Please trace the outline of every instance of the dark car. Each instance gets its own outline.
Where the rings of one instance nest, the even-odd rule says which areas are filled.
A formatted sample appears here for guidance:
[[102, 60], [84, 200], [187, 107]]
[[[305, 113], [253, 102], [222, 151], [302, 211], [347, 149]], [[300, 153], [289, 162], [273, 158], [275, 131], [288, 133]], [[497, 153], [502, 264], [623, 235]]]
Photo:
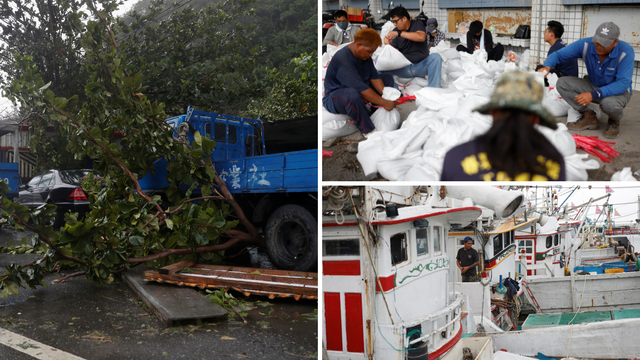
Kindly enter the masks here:
[[90, 169], [81, 169], [77, 170], [50, 170], [44, 171], [33, 177], [27, 184], [20, 187], [18, 202], [29, 207], [30, 209], [34, 209], [44, 204], [52, 204], [57, 205], [56, 214], [53, 221], [53, 226], [58, 227], [62, 226], [64, 222], [64, 214], [70, 211], [79, 213], [79, 219], [89, 210], [89, 201], [81, 186], [81, 182], [88, 174], [94, 171]]

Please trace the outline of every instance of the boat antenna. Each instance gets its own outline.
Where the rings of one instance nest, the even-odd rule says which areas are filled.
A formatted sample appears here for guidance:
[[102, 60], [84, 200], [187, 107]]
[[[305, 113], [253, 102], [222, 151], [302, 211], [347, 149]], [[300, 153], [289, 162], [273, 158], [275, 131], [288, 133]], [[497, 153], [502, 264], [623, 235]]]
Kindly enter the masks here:
[[[362, 228], [361, 220], [354, 202], [352, 196], [350, 189], [348, 192], [350, 201], [357, 221], [358, 223], [358, 227], [362, 235], [363, 243], [367, 251], [370, 261], [372, 265], [374, 264], [370, 250], [366, 242], [366, 237], [364, 232]], [[383, 288], [378, 275], [376, 267], [372, 266], [378, 287], [381, 289], [381, 293], [390, 319], [392, 324], [395, 325], [392, 315], [390, 311], [386, 297], [384, 293], [384, 288]]]

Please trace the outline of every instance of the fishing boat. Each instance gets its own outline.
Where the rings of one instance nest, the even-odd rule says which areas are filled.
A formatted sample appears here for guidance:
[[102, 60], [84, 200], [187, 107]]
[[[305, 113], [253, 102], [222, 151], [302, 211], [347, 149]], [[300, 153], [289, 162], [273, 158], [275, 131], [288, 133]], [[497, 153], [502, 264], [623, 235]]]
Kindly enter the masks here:
[[[323, 343], [330, 359], [369, 359], [374, 357], [378, 359], [436, 359], [452, 349], [459, 341], [463, 333], [475, 333], [476, 327], [468, 296], [456, 290], [453, 261], [457, 252], [456, 237], [451, 237], [452, 231], [462, 231], [482, 217], [483, 212], [491, 211], [498, 219], [509, 218], [522, 203], [523, 197], [520, 192], [510, 192], [488, 187], [479, 188], [445, 187], [396, 187], [369, 186], [352, 188], [332, 187], [324, 189], [323, 234]], [[489, 253], [497, 268], [509, 258], [512, 263], [514, 256], [501, 254], [513, 253], [513, 236], [514, 226], [500, 224], [488, 236], [507, 236], [507, 252]], [[472, 285], [483, 287], [478, 282]]]

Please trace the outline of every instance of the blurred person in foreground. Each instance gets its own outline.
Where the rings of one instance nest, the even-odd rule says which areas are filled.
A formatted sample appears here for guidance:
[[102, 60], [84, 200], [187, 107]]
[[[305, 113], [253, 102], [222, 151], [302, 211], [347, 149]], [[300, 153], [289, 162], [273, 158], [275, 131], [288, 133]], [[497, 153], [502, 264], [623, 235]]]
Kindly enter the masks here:
[[327, 69], [324, 82], [325, 92], [323, 99], [323, 107], [332, 114], [346, 114], [351, 118], [360, 132], [366, 137], [376, 129], [372, 121], [364, 100], [374, 105], [378, 105], [390, 111], [395, 107], [395, 102], [381, 98], [385, 86], [397, 88], [392, 75], [379, 74], [374, 66], [371, 56], [382, 43], [380, 36], [375, 30], [367, 28], [361, 30], [356, 34], [352, 43], [337, 52], [333, 57]]
[[589, 38], [581, 39], [564, 48], [549, 55], [539, 72], [549, 73], [550, 69], [558, 64], [568, 60], [581, 58], [584, 60], [588, 75], [583, 78], [565, 77], [559, 78], [556, 87], [562, 98], [581, 114], [581, 118], [577, 122], [567, 123], [568, 129], [574, 130], [598, 129], [599, 122], [595, 112], [589, 106], [592, 102], [600, 104], [601, 111], [609, 116], [608, 125], [604, 133], [605, 138], [617, 138], [619, 134], [620, 121], [623, 116], [623, 111], [631, 97], [635, 55], [634, 50], [628, 43], [619, 40], [620, 30], [618, 26], [610, 21], [599, 25], [594, 36]]
[[457, 146], [448, 151], [445, 157], [441, 177], [441, 181], [566, 181], [564, 158], [545, 136], [535, 128], [535, 124], [557, 130], [555, 119], [543, 106], [544, 88], [531, 74], [518, 71], [503, 73], [498, 81], [489, 103], [480, 107], [475, 111], [493, 116], [493, 124], [488, 132], [466, 143]]

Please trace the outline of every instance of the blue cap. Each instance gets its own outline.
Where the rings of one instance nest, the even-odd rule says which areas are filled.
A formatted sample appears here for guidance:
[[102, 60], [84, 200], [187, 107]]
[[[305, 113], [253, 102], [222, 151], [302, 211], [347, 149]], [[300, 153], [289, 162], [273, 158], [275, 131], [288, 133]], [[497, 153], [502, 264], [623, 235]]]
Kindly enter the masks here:
[[464, 241], [465, 243], [469, 241], [471, 241], [473, 243], [474, 241], [470, 236], [466, 236], [464, 239]]

